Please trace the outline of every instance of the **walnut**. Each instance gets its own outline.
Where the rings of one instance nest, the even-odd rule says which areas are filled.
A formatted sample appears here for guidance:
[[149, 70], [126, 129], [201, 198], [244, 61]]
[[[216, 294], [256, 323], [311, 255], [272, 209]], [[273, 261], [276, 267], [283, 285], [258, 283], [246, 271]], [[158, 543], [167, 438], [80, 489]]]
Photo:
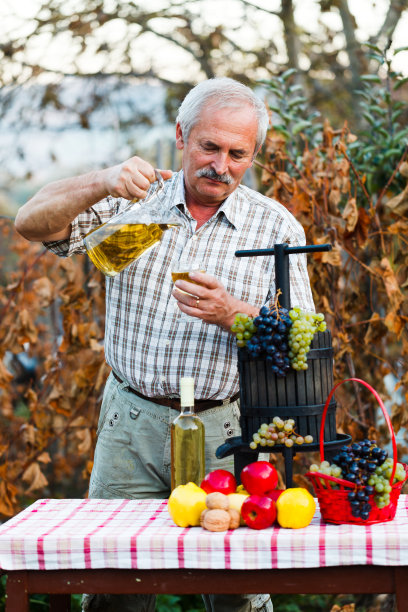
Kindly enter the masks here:
[[230, 524], [229, 528], [231, 529], [235, 529], [239, 527], [240, 525], [241, 518], [240, 513], [237, 509], [229, 508], [227, 512], [230, 516]]
[[214, 532], [225, 531], [229, 529], [231, 517], [228, 511], [220, 509], [212, 509], [205, 511], [205, 513], [202, 526], [206, 529]]
[[203, 510], [200, 516], [200, 526], [203, 527], [204, 527], [204, 520], [205, 514], [209, 511], [206, 509], [204, 510]]
[[229, 507], [229, 502], [228, 498], [225, 494], [218, 492], [212, 492], [207, 495], [206, 500], [206, 504], [208, 509], [216, 509], [227, 510]]

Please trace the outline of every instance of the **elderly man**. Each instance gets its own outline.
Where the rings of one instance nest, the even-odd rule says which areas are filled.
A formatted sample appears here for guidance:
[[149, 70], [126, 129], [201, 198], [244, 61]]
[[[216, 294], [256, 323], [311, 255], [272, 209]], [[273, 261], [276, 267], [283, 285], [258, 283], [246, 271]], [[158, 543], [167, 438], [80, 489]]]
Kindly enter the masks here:
[[[232, 458], [216, 459], [215, 450], [228, 436], [239, 435], [239, 417], [237, 357], [234, 339], [229, 330], [237, 313], [258, 314], [261, 307], [272, 302], [275, 295], [273, 258], [235, 258], [236, 249], [271, 248], [276, 242], [303, 246], [305, 239], [303, 229], [284, 206], [240, 184], [245, 171], [250, 167], [265, 138], [269, 117], [264, 105], [249, 88], [231, 79], [219, 78], [202, 82], [189, 92], [180, 107], [176, 123], [176, 147], [183, 152], [181, 172], [161, 171], [165, 184], [163, 207], [182, 220], [182, 225], [164, 233], [161, 242], [113, 278], [106, 279], [106, 319], [105, 354], [112, 371], [106, 385], [101, 411], [89, 495], [95, 498], [167, 498], [170, 492], [170, 425], [178, 413], [179, 379], [183, 376], [195, 377], [196, 406], [205, 425], [206, 439], [206, 472], [218, 468], [233, 470]], [[84, 252], [83, 238], [89, 231], [108, 219], [134, 198], [144, 198], [155, 179], [154, 167], [138, 157], [133, 157], [120, 165], [52, 183], [43, 188], [18, 211], [15, 228], [28, 239], [41, 241], [60, 257]], [[226, 612], [271, 611], [272, 605], [268, 595], [205, 595], [204, 600], [207, 611]], [[125, 612], [155, 610], [154, 596], [109, 596], [92, 595], [84, 597], [84, 610]], [[314, 309], [304, 255], [296, 255], [289, 260], [292, 304], [310, 310]], [[201, 262], [206, 271], [189, 274], [199, 285], [180, 280], [172, 285], [171, 268], [181, 262]]]

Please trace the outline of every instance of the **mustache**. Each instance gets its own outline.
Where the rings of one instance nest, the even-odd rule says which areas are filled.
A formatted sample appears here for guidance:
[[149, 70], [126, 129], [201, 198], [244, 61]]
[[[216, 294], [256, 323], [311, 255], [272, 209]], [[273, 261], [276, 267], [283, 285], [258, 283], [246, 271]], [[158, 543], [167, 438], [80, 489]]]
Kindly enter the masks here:
[[196, 177], [201, 178], [199, 177], [204, 177], [224, 183], [229, 184], [233, 183], [233, 179], [226, 173], [219, 175], [214, 169], [210, 168], [202, 168], [196, 172]]

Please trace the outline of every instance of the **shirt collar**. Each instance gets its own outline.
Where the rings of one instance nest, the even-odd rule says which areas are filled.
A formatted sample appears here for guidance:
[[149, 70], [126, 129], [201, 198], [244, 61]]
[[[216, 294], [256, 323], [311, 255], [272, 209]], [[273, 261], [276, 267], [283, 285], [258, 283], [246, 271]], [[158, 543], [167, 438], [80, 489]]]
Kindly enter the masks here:
[[[243, 211], [239, 206], [239, 191], [240, 187], [232, 192], [217, 211], [215, 214], [218, 215], [223, 214], [229, 223], [233, 225], [235, 229], [241, 229], [244, 221]], [[175, 177], [174, 194], [173, 200], [169, 208], [178, 207], [182, 204], [186, 211], [185, 191], [184, 182], [184, 175], [182, 170], [180, 170]]]

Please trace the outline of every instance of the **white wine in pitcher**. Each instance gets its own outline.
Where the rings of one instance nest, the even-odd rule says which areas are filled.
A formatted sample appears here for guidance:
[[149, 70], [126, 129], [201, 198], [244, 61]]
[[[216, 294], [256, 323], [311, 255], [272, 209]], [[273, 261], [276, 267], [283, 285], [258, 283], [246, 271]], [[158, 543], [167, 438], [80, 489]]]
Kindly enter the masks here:
[[159, 242], [165, 230], [177, 225], [165, 223], [161, 224], [153, 223], [149, 224], [135, 223], [125, 224], [110, 225], [106, 230], [106, 236], [104, 237], [104, 226], [99, 227], [98, 243], [92, 239], [91, 232], [87, 235], [91, 248], [88, 249], [88, 255], [95, 266], [107, 276], [114, 276], [120, 272], [149, 249]]

